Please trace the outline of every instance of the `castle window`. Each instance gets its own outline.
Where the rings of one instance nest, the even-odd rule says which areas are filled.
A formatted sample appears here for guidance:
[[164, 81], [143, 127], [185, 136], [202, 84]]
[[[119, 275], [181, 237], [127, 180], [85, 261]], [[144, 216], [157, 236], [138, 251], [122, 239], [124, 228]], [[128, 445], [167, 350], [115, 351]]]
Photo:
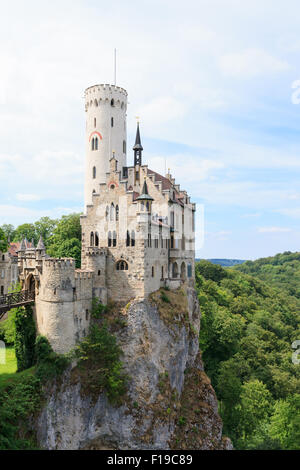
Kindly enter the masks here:
[[96, 118], [94, 118], [94, 128], [96, 128]]
[[122, 260], [121, 260], [116, 263], [116, 269], [119, 271], [128, 270], [128, 265], [126, 261]]
[[175, 248], [174, 247], [174, 237], [172, 233], [171, 238], [171, 249]]
[[148, 235], [148, 247], [151, 247], [152, 243], [151, 237], [151, 233], [149, 234]]
[[92, 193], [92, 194], [96, 194], [96, 190], [94, 189]]
[[112, 240], [111, 233], [109, 230], [108, 235], [108, 247], [111, 247], [112, 243]]
[[107, 222], [109, 219], [109, 206], [106, 207], [105, 215]]
[[178, 266], [176, 262], [174, 262], [172, 266], [172, 276], [173, 278], [177, 278], [178, 274]]
[[115, 210], [114, 203], [111, 203], [110, 212], [110, 220], [113, 221], [114, 221], [115, 215]]
[[188, 277], [191, 278], [192, 276], [192, 266], [190, 262], [187, 267], [187, 269]]
[[120, 206], [116, 205], [116, 221], [120, 220], [119, 219], [119, 207]]
[[111, 99], [111, 105], [113, 108], [114, 104], [114, 99]]
[[146, 206], [146, 211], [149, 212], [150, 210], [150, 205], [149, 201], [147, 201]]
[[131, 231], [131, 245], [132, 247], [135, 246], [135, 232], [133, 231]]
[[153, 278], [155, 273], [154, 270], [154, 266], [152, 266], [152, 276]]
[[96, 136], [95, 141], [95, 150], [98, 150], [98, 139]]
[[95, 139], [93, 138], [91, 143], [91, 147], [92, 151], [95, 149]]
[[162, 265], [161, 270], [161, 278], [163, 281], [164, 277], [164, 268]]
[[86, 310], [86, 321], [88, 321], [89, 317], [89, 312], [87, 308]]
[[94, 165], [92, 173], [93, 177], [94, 180], [96, 177], [96, 168]]
[[5, 255], [2, 255], [2, 261], [6, 260], [5, 259]]
[[126, 154], [126, 142], [127, 141], [123, 140], [123, 153]]
[[4, 295], [4, 286], [1, 286], [1, 295]]
[[95, 233], [91, 232], [90, 237], [90, 245], [91, 247], [94, 246], [94, 234]]
[[99, 245], [99, 237], [98, 232], [95, 232], [95, 246], [98, 247]]
[[159, 246], [159, 241], [157, 237], [155, 239], [155, 248], [158, 248]]
[[126, 245], [127, 247], [130, 246], [130, 234], [128, 230], [127, 229], [126, 241]]
[[98, 270], [98, 276], [102, 275], [101, 274], [101, 270]]
[[111, 117], [111, 127], [114, 127], [114, 119], [115, 118]]
[[116, 247], [117, 245], [117, 235], [115, 230], [113, 233], [113, 247]]

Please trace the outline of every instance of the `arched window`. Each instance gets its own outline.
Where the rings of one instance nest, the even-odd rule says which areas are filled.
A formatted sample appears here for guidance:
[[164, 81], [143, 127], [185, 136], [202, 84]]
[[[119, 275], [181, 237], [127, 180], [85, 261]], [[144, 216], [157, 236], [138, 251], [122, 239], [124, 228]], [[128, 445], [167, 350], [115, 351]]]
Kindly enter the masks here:
[[123, 140], [123, 152], [125, 155], [126, 151], [126, 142], [127, 141]]
[[172, 276], [173, 278], [177, 278], [178, 274], [178, 266], [176, 262], [174, 262], [172, 266]]
[[114, 119], [115, 118], [111, 117], [111, 127], [114, 127]]
[[127, 229], [126, 241], [126, 245], [127, 247], [130, 246], [130, 234], [128, 230]]
[[115, 210], [114, 203], [111, 203], [110, 212], [110, 220], [113, 221], [114, 221], [115, 217]]
[[96, 118], [94, 118], [94, 128], [96, 128]]
[[95, 246], [98, 247], [99, 245], [99, 237], [98, 232], [95, 232]]
[[91, 146], [92, 152], [95, 148], [95, 141], [93, 137], [91, 144]]
[[187, 269], [189, 279], [190, 278], [192, 277], [192, 266], [189, 262]]
[[149, 234], [148, 235], [148, 247], [151, 247], [152, 243], [151, 237], [151, 233]]
[[126, 261], [122, 260], [121, 260], [116, 263], [116, 270], [120, 271], [127, 270], [128, 270], [128, 265]]
[[147, 201], [146, 206], [146, 211], [149, 212], [150, 210], [150, 205], [149, 201]]
[[131, 246], [135, 246], [135, 233], [132, 229], [131, 234]]
[[152, 277], [154, 277], [155, 271], [154, 270], [154, 266], [152, 266]]
[[111, 233], [109, 230], [108, 235], [108, 247], [111, 247], [112, 243]]
[[90, 237], [90, 246], [94, 246], [94, 234], [95, 233], [91, 232]]
[[113, 233], [113, 247], [116, 247], [117, 245], [117, 234], [115, 230]]
[[96, 136], [95, 141], [95, 150], [98, 150], [98, 139]]
[[116, 221], [120, 220], [119, 219], [119, 207], [120, 206], [116, 205]]
[[114, 104], [114, 99], [111, 99], [111, 105], [113, 108]]
[[97, 178], [96, 177], [96, 168], [94, 165], [92, 173], [93, 179]]
[[110, 220], [109, 219], [109, 206], [106, 206], [105, 215], [106, 221]]

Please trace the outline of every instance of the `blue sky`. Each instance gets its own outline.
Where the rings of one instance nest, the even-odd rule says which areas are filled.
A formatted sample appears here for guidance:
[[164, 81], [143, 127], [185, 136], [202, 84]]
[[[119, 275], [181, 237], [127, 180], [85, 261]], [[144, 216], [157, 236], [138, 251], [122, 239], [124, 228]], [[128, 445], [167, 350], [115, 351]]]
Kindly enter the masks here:
[[[296, 1], [203, 0], [182, 2], [175, 0], [125, 1], [54, 0], [47, 2], [29, 0], [5, 2], [1, 5], [0, 36], [0, 223], [20, 224], [47, 215], [54, 217], [82, 209], [85, 125], [83, 93], [85, 88], [96, 83], [107, 83], [113, 81], [113, 48], [118, 50], [118, 84], [127, 89], [129, 96], [128, 119], [128, 149], [133, 145], [136, 115], [140, 115], [144, 152], [144, 163], [163, 173], [166, 161], [181, 187], [188, 190], [196, 203], [204, 207], [205, 234], [203, 247], [199, 236], [197, 242], [197, 256], [206, 258], [219, 257], [253, 259], [288, 250], [299, 251], [300, 221], [300, 106], [297, 92], [300, 87], [300, 43], [299, 28], [300, 4]], [[132, 163], [132, 152], [128, 151], [128, 163]]]

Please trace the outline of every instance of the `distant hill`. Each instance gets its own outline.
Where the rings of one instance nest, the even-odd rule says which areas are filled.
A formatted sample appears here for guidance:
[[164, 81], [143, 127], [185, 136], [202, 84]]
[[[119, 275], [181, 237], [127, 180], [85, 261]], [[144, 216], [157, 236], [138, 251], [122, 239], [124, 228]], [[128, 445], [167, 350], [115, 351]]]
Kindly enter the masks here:
[[[207, 261], [209, 261], [214, 264], [217, 264], [223, 267], [230, 267], [244, 263], [247, 260], [231, 259], [207, 259]], [[196, 261], [200, 261], [202, 259], [196, 259]]]
[[241, 265], [236, 267], [236, 269], [246, 274], [252, 275], [262, 280], [267, 282], [274, 287], [285, 289], [288, 293], [288, 294], [296, 297], [300, 300], [300, 252], [285, 252], [272, 257], [262, 258], [252, 261], [248, 261]]

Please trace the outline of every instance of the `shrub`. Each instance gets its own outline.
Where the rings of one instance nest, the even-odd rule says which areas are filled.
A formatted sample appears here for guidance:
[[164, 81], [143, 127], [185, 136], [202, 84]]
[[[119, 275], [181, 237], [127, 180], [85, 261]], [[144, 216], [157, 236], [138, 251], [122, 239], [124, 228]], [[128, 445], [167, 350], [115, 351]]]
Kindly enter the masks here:
[[36, 330], [31, 307], [27, 306], [16, 309], [15, 320], [15, 349], [17, 361], [18, 372], [26, 369], [31, 367], [34, 363], [35, 355], [35, 346]]
[[163, 302], [170, 303], [170, 299], [169, 298], [165, 293], [166, 292], [162, 292], [161, 295], [161, 299]]
[[102, 315], [108, 311], [108, 306], [101, 303], [100, 299], [99, 299], [95, 297], [92, 300], [92, 309], [91, 314], [92, 318], [99, 319], [100, 319]]
[[49, 342], [46, 338], [42, 336], [38, 336], [36, 340], [35, 347], [35, 355], [37, 367], [36, 368], [36, 376], [43, 381], [48, 380], [56, 376], [58, 376], [64, 371], [67, 366], [69, 362], [68, 358], [66, 356], [55, 353], [52, 348]]

